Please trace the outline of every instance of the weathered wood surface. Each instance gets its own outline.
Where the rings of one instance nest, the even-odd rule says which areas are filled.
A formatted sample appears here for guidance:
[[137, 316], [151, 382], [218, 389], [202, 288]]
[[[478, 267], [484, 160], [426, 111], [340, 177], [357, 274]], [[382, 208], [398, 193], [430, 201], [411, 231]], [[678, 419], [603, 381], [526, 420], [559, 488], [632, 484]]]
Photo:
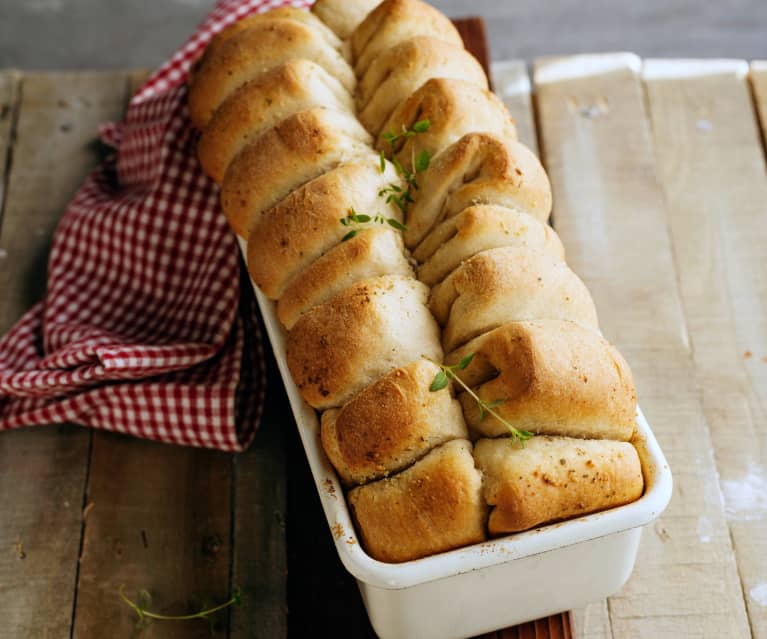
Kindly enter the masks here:
[[[566, 244], [570, 263], [588, 284], [600, 308], [603, 330], [625, 353], [637, 377], [641, 403], [671, 463], [676, 483], [674, 499], [665, 516], [645, 533], [636, 572], [622, 594], [572, 613], [576, 639], [620, 639], [624, 637], [767, 637], [764, 492], [767, 359], [764, 252], [767, 181], [755, 112], [767, 113], [767, 68], [753, 64], [749, 86], [742, 65], [735, 71], [641, 76], [634, 58], [602, 57], [538, 63], [533, 102], [525, 64], [514, 62], [493, 66], [494, 84], [517, 120], [521, 139], [535, 149], [539, 140], [555, 193], [555, 223]], [[249, 453], [238, 456], [175, 448], [72, 427], [42, 427], [0, 435], [0, 546], [0, 614], [5, 616], [4, 637], [131, 636], [136, 617], [116, 596], [121, 583], [133, 598], [141, 588], [151, 592], [153, 609], [180, 613], [225, 600], [234, 586], [242, 588], [243, 605], [217, 617], [225, 637], [304, 637], [343, 627], [350, 637], [372, 636], [355, 583], [338, 561], [296, 432], [285, 428], [288, 410], [281, 384], [272, 369], [263, 429]], [[43, 292], [45, 261], [52, 231], [64, 206], [96, 159], [95, 124], [119, 117], [140, 75], [130, 73], [22, 74], [0, 72], [0, 331], [6, 330]], [[493, 639], [571, 636], [566, 615], [486, 635]], [[204, 622], [150, 625], [140, 636], [184, 639], [210, 636]]]
[[[569, 263], [588, 285], [595, 299], [605, 335], [617, 344], [633, 367], [640, 401], [674, 472], [675, 493], [667, 512], [644, 536], [634, 575], [622, 592], [608, 600], [611, 637], [749, 637], [750, 631], [719, 486], [710, 431], [700, 400], [669, 233], [669, 217], [657, 171], [638, 57], [615, 55], [539, 60], [535, 66], [535, 90], [543, 154], [553, 185], [555, 204], [554, 220], [567, 249]], [[706, 522], [705, 543], [701, 540], [700, 521]]]
[[[124, 108], [125, 75], [121, 73], [69, 73], [65, 74], [28, 74], [14, 82], [12, 74], [4, 74], [0, 87], [16, 86], [18, 98], [9, 102], [3, 97], [4, 115], [0, 131], [4, 142], [14, 141], [7, 175], [0, 238], [0, 333], [4, 333], [29, 306], [41, 298], [45, 287], [46, 257], [54, 228], [64, 207], [98, 157], [93, 143], [98, 122], [119, 117]], [[42, 427], [3, 434], [0, 438], [0, 548], [0, 609], [5, 637], [65, 637], [70, 633], [79, 552], [84, 488], [86, 479], [90, 433], [82, 428], [66, 427]]]
[[[748, 81], [748, 64], [743, 61], [653, 61], [645, 63], [645, 79], [659, 175], [665, 191], [675, 263], [697, 378], [703, 392], [703, 400], [730, 529], [753, 635], [757, 639], [767, 639], [767, 606], [758, 593], [767, 589], [767, 173]], [[696, 525], [701, 548], [706, 549], [715, 526], [701, 514]]]

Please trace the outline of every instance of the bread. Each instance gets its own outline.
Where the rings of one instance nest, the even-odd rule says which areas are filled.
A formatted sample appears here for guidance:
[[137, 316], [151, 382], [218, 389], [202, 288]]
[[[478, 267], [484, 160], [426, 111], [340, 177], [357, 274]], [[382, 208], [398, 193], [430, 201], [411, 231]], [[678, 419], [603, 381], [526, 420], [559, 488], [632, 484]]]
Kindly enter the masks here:
[[474, 465], [471, 444], [465, 440], [453, 440], [434, 450], [411, 467], [396, 476], [350, 490], [348, 499], [365, 550], [376, 559], [387, 562], [404, 562], [485, 540], [485, 519], [487, 509], [481, 495], [482, 478]]
[[[193, 123], [201, 132], [199, 155], [204, 169], [221, 187], [222, 209], [235, 232], [247, 239], [247, 264], [252, 280], [275, 304], [285, 330], [286, 364], [304, 401], [321, 412], [322, 447], [347, 488], [348, 503], [363, 547], [377, 561], [404, 562], [479, 541], [487, 537], [488, 503], [494, 508], [489, 524], [491, 535], [503, 534], [625, 503], [641, 495], [643, 483], [637, 452], [626, 441], [633, 436], [636, 397], [630, 370], [617, 351], [599, 335], [594, 304], [582, 283], [565, 264], [562, 243], [546, 222], [551, 210], [551, 185], [537, 157], [517, 141], [515, 124], [501, 101], [489, 91], [482, 66], [464, 50], [459, 34], [445, 16], [418, 0], [317, 0], [310, 13], [287, 7], [241, 20], [215, 37], [191, 75], [188, 102]], [[522, 448], [509, 438], [509, 424], [540, 434]], [[445, 363], [469, 362], [452, 382], [442, 366], [443, 346], [450, 351]], [[482, 438], [474, 459], [469, 435]]]
[[509, 322], [542, 319], [557, 319], [573, 321], [593, 330], [598, 330], [598, 321], [593, 301], [584, 284], [563, 262], [545, 253], [522, 247], [502, 247], [481, 252], [465, 262], [432, 290], [430, 307], [443, 329], [443, 343], [446, 351], [451, 351], [475, 337]]
[[199, 129], [204, 129], [219, 106], [242, 85], [263, 73], [291, 59], [305, 59], [312, 60], [332, 75], [349, 91], [353, 91], [356, 84], [354, 73], [340, 52], [331, 46], [318, 30], [296, 20], [280, 19], [270, 19], [261, 21], [227, 39], [204, 56], [193, 78], [189, 91], [189, 106], [191, 122]]
[[302, 314], [314, 307], [327, 301], [340, 292], [359, 281], [385, 275], [400, 275], [413, 278], [413, 270], [405, 256], [401, 234], [390, 228], [380, 227], [359, 231], [357, 235], [337, 245], [300, 273], [285, 290], [279, 299], [277, 310], [278, 317], [286, 328], [290, 329]]
[[438, 284], [464, 261], [485, 250], [509, 246], [517, 246], [546, 253], [558, 260], [564, 260], [564, 249], [558, 236], [552, 228], [523, 212], [496, 205], [477, 205], [469, 208], [437, 225], [412, 254], [422, 264], [418, 271], [418, 278], [429, 286]]
[[400, 471], [409, 466], [437, 446], [453, 439], [468, 438], [460, 406], [447, 388], [431, 393], [430, 386], [440, 369], [436, 365], [425, 360], [417, 360], [386, 375], [363, 390], [339, 410], [330, 410], [323, 413], [321, 435], [323, 447], [329, 459], [347, 485], [366, 483]]
[[291, 281], [314, 261], [338, 244], [350, 230], [339, 222], [347, 216], [352, 206], [369, 214], [401, 220], [401, 211], [393, 204], [388, 204], [377, 195], [380, 189], [391, 183], [401, 183], [392, 166], [388, 163], [384, 173], [379, 172], [379, 159], [371, 154], [367, 161], [359, 161], [343, 164], [300, 187], [263, 214], [248, 238], [247, 261], [249, 273], [256, 284], [271, 300], [280, 298]]
[[463, 49], [438, 39], [425, 36], [418, 36], [405, 41], [381, 53], [370, 65], [360, 80], [357, 90], [357, 104], [359, 120], [373, 135], [377, 135], [396, 107], [425, 82], [434, 77], [458, 78], [487, 89], [488, 85], [484, 71], [476, 59]]
[[496, 204], [523, 211], [545, 223], [550, 214], [552, 201], [549, 180], [537, 157], [526, 146], [514, 141], [483, 133], [472, 133], [466, 135], [435, 157], [419, 181], [420, 189], [418, 198], [408, 213], [405, 240], [407, 248], [415, 248], [437, 224], [474, 204]]
[[[517, 140], [517, 133], [514, 121], [502, 101], [493, 93], [468, 81], [452, 78], [432, 78], [415, 91], [394, 110], [381, 130], [376, 143], [376, 148], [389, 154], [393, 149], [395, 158], [406, 165], [423, 150], [434, 156], [458, 140], [464, 135], [473, 132], [485, 132], [496, 136], [502, 140]], [[430, 126], [426, 132], [413, 137], [399, 139], [393, 147], [382, 135], [389, 132], [400, 133], [404, 127], [410, 129], [415, 122], [428, 119]]]
[[537, 437], [528, 441], [523, 448], [507, 439], [484, 439], [477, 442], [474, 454], [484, 478], [483, 494], [488, 504], [493, 507], [489, 520], [489, 533], [495, 535], [524, 531], [543, 524], [583, 515], [629, 503], [639, 498], [643, 491], [643, 477], [638, 454], [631, 444], [621, 442], [580, 440], [565, 438]]
[[351, 35], [350, 39], [352, 54], [355, 60], [355, 71], [358, 76], [364, 74], [374, 59], [392, 47], [404, 41], [417, 36], [428, 36], [442, 40], [455, 47], [463, 48], [463, 42], [459, 33], [450, 20], [442, 13], [430, 5], [419, 0], [385, 0], [372, 10]]
[[425, 357], [434, 361], [441, 361], [443, 355], [439, 340], [439, 330], [426, 306], [428, 290], [422, 283], [407, 277], [390, 275], [363, 281], [351, 286], [324, 304], [313, 308], [301, 317], [287, 335], [287, 362], [292, 376], [304, 400], [314, 408], [325, 409], [341, 406], [355, 394], [391, 370]]
[[274, 126], [287, 117], [301, 111], [323, 106], [336, 111], [354, 112], [354, 104], [351, 96], [338, 80], [313, 61], [296, 59], [286, 62], [258, 76], [237, 89], [215, 112], [199, 141], [198, 156], [204, 169], [218, 184], [222, 183], [226, 169], [237, 154], [266, 130]]
[[342, 163], [371, 156], [368, 135], [352, 115], [319, 107], [292, 115], [264, 133], [239, 153], [227, 168], [221, 191], [221, 202], [223, 211], [235, 232], [246, 239], [250, 229], [258, 223], [260, 215], [300, 186]]
[[[539, 320], [508, 323], [475, 339], [445, 358], [448, 363], [455, 364], [469, 354], [475, 354], [470, 364], [464, 371], [456, 371], [462, 381], [474, 389], [481, 399], [489, 403], [501, 401], [494, 409], [501, 417], [518, 428], [538, 434], [629, 441], [634, 434], [636, 413], [636, 392], [630, 369], [618, 351], [597, 333], [571, 322], [555, 320]], [[464, 393], [460, 398], [467, 422], [474, 431], [486, 437], [508, 436], [508, 428], [491, 415], [481, 416], [477, 403]]]
[[317, 16], [342, 39], [347, 39], [367, 15], [371, 11], [379, 4], [380, 0], [318, 0], [311, 6], [311, 11]]
[[345, 48], [341, 38], [336, 34], [316, 15], [299, 8], [291, 7], [279, 7], [263, 13], [253, 14], [239, 20], [225, 28], [212, 39], [205, 52], [205, 56], [212, 55], [225, 42], [243, 31], [263, 23], [281, 19], [297, 21], [317, 31], [319, 35], [325, 39], [329, 45], [340, 51]]

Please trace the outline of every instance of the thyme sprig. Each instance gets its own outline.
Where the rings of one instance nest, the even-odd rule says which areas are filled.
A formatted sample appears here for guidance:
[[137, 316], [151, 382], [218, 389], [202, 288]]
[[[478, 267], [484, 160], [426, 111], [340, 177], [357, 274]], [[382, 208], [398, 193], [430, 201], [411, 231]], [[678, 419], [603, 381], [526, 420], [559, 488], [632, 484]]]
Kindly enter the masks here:
[[494, 409], [507, 401], [500, 398], [489, 402], [482, 400], [455, 372], [459, 370], [466, 370], [476, 354], [472, 353], [461, 359], [457, 364], [449, 365], [435, 363], [440, 369], [430, 385], [430, 392], [436, 392], [446, 388], [451, 380], [460, 385], [476, 402], [480, 411], [480, 421], [484, 420], [489, 413], [508, 428], [513, 440], [518, 440], [524, 447], [524, 442], [535, 435], [527, 430], [518, 429], [498, 414]]
[[[392, 157], [392, 163], [399, 176], [403, 178], [407, 186], [404, 188], [394, 183], [390, 184], [379, 191], [379, 197], [385, 197], [387, 203], [394, 203], [403, 213], [407, 212], [408, 206], [414, 202], [413, 194], [420, 189], [417, 180], [417, 174], [428, 169], [431, 161], [430, 153], [425, 149], [415, 155], [415, 148], [412, 149], [411, 168], [407, 170], [394, 155], [395, 145], [401, 140], [410, 139], [418, 134], [428, 132], [431, 122], [427, 119], [416, 121], [410, 129], [403, 124], [401, 133], [387, 132], [382, 134], [383, 139], [389, 143]], [[384, 174], [386, 166], [386, 155], [381, 149], [380, 154], [380, 171]]]
[[[210, 622], [213, 614], [234, 605], [239, 605], [241, 602], [241, 594], [238, 587], [234, 590], [230, 599], [222, 604], [187, 615], [171, 616], [152, 612], [146, 609], [145, 605], [132, 601], [125, 593], [125, 586], [123, 583], [119, 588], [118, 592], [120, 599], [134, 611], [139, 619], [139, 623], [144, 623], [149, 619], [165, 621], [180, 621], [198, 619], [206, 620]], [[148, 599], [148, 595], [145, 595], [145, 599]]]
[[352, 239], [354, 237], [369, 224], [373, 224], [388, 225], [398, 230], [404, 231], [408, 228], [398, 220], [394, 218], [387, 218], [378, 214], [372, 216], [365, 214], [358, 214], [353, 207], [349, 209], [347, 217], [340, 219], [340, 223], [344, 226], [353, 228], [342, 238], [342, 242]]

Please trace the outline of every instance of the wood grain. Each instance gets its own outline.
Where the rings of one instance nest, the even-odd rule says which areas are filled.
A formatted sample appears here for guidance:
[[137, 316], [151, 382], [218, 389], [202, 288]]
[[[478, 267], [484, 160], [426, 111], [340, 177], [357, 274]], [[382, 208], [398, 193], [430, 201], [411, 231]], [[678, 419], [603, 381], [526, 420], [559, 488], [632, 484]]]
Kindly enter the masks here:
[[[674, 255], [697, 377], [703, 391], [703, 403], [712, 438], [727, 515], [754, 639], [767, 639], [767, 608], [752, 594], [767, 588], [767, 278], [764, 271], [767, 242], [767, 173], [747, 77], [748, 65], [744, 62], [647, 61], [645, 78], [659, 174], [667, 200]], [[722, 534], [703, 516], [697, 522], [699, 542], [704, 549], [713, 534]]]
[[[94, 143], [97, 123], [120, 116], [124, 103], [125, 77], [122, 73], [69, 73], [65, 74], [27, 74], [20, 83], [21, 95], [15, 133], [9, 136], [8, 113], [1, 123], [4, 139], [15, 139], [12, 155], [13, 163], [7, 183], [0, 249], [0, 334], [4, 333], [44, 292], [47, 254], [52, 233], [64, 207], [98, 157]], [[0, 613], [5, 637], [62, 637], [69, 636], [81, 530], [81, 511], [86, 475], [90, 433], [78, 427], [40, 427], [2, 434], [0, 438], [0, 548]]]
[[767, 150], [767, 60], [752, 61], [750, 77], [755, 101], [761, 125], [762, 135], [762, 141], [765, 149]]
[[4, 199], [12, 158], [12, 147], [20, 96], [20, 73], [10, 70], [8, 71], [0, 71], [0, 230], [2, 226], [2, 221], [4, 205]]
[[[543, 152], [553, 185], [557, 228], [567, 248], [569, 262], [590, 288], [600, 312], [602, 331], [620, 348], [632, 366], [642, 406], [671, 465], [675, 481], [674, 497], [667, 511], [644, 536], [633, 577], [623, 591], [609, 600], [610, 625], [614, 637], [748, 637], [750, 633], [716, 474], [711, 438], [699, 398], [676, 276], [663, 193], [657, 180], [651, 135], [636, 58], [623, 55], [537, 60], [535, 67], [535, 87]], [[700, 517], [712, 525], [709, 543], [701, 544], [698, 531]]]
[[243, 596], [242, 605], [232, 610], [230, 639], [280, 639], [286, 637], [288, 624], [287, 593], [288, 570], [286, 540], [287, 503], [286, 430], [296, 428], [286, 417], [291, 414], [286, 394], [270, 348], [266, 348], [268, 389], [264, 411], [258, 433], [249, 451], [236, 457], [235, 468], [234, 539], [232, 584], [241, 588]]

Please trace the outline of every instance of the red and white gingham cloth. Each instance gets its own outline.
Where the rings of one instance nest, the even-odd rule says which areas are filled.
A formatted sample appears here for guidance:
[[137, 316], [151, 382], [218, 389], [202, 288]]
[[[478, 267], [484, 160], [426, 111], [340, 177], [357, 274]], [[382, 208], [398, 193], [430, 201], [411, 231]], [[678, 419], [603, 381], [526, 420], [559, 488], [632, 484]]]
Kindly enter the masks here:
[[39, 424], [72, 422], [172, 443], [234, 451], [243, 450], [253, 438], [261, 410], [265, 385], [263, 359], [253, 296], [241, 273], [236, 241], [218, 207], [218, 188], [200, 170], [195, 153], [196, 138], [188, 120], [186, 84], [189, 69], [215, 33], [246, 15], [283, 5], [306, 6], [305, 2], [257, 0], [221, 0], [186, 44], [146, 82], [131, 102], [124, 123], [103, 125], [100, 137], [117, 151], [88, 177], [68, 207], [55, 234], [49, 263], [47, 298], [30, 310], [0, 342], [0, 430]]

